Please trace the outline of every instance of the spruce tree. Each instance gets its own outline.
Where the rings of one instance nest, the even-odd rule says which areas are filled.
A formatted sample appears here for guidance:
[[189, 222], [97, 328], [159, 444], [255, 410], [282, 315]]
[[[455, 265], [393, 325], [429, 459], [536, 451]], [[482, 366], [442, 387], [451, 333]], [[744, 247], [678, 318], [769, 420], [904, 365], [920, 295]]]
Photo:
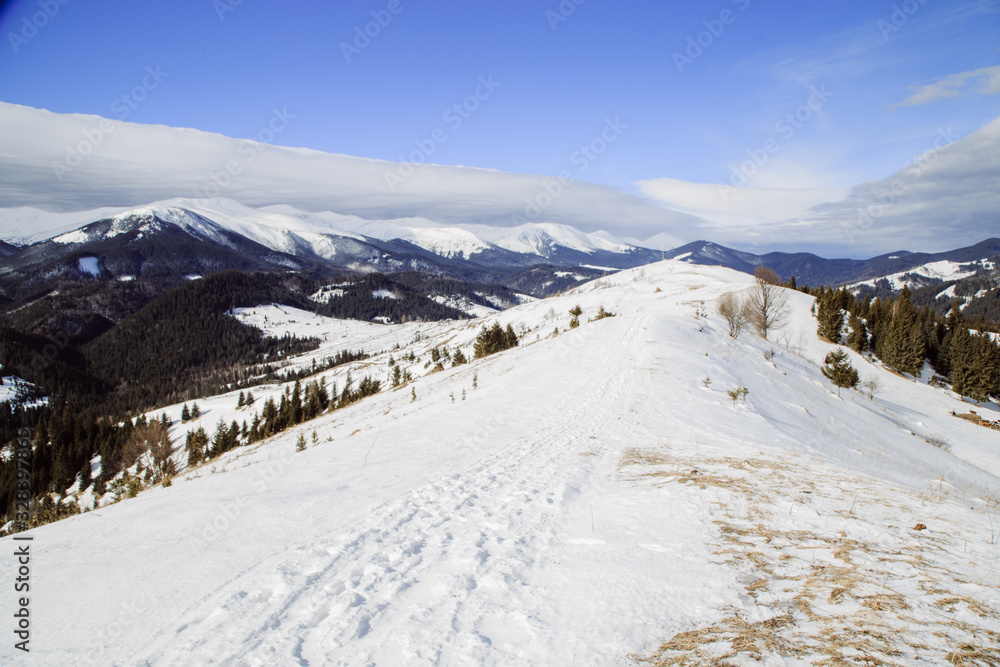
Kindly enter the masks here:
[[952, 390], [961, 396], [970, 396], [974, 389], [972, 380], [973, 366], [973, 342], [968, 330], [964, 327], [959, 327], [953, 332], [949, 353], [951, 372]]
[[265, 402], [262, 412], [263, 426], [263, 431], [262, 436], [266, 437], [275, 433], [279, 432], [278, 423], [279, 415], [278, 410], [273, 398], [268, 398]]
[[208, 441], [208, 437], [203, 428], [199, 427], [197, 430], [188, 432], [186, 437], [185, 448], [188, 454], [188, 466], [194, 466], [200, 463], [204, 458]]
[[240, 431], [239, 426], [235, 420], [233, 420], [227, 433], [226, 440], [226, 451], [230, 450], [238, 446]]
[[213, 458], [220, 455], [226, 451], [226, 442], [228, 434], [228, 431], [223, 421], [220, 419], [217, 424], [215, 432], [213, 435], [209, 452], [209, 456]]
[[261, 418], [259, 414], [255, 412], [249, 432], [248, 442], [256, 442], [262, 438], [260, 427], [261, 427]]
[[821, 369], [824, 376], [831, 380], [838, 388], [838, 398], [840, 395], [840, 387], [846, 387], [853, 388], [859, 383], [859, 376], [857, 371], [850, 363], [849, 355], [841, 348], [827, 354], [824, 360], [825, 367]]
[[518, 338], [513, 329], [511, 324], [508, 324], [504, 332], [503, 343], [503, 349], [512, 349], [518, 345]]
[[291, 397], [290, 414], [292, 424], [297, 424], [302, 422], [303, 418], [302, 393], [301, 385], [299, 380], [296, 380], [294, 386]]
[[910, 328], [909, 333], [903, 342], [901, 362], [899, 370], [919, 378], [924, 367], [924, 363], [926, 351], [924, 332], [919, 322], [915, 322]]
[[1000, 394], [1000, 369], [997, 365], [997, 347], [985, 333], [980, 333], [973, 338], [972, 369], [970, 380], [971, 391], [968, 395], [978, 401], [985, 401], [992, 395]]
[[869, 341], [868, 334], [866, 326], [863, 320], [857, 315], [851, 315], [849, 322], [850, 332], [847, 338], [847, 345], [856, 352], [863, 354], [868, 351]]
[[79, 473], [80, 479], [79, 489], [81, 492], [87, 489], [92, 483], [92, 467], [90, 458], [88, 456], [84, 462]]
[[191, 413], [187, 404], [185, 403], [182, 408], [181, 415], [182, 422], [188, 422], [191, 418]]
[[320, 410], [321, 412], [326, 411], [329, 406], [330, 398], [326, 388], [326, 382], [325, 377], [320, 379], [320, 382], [318, 383], [317, 396], [319, 400]]
[[844, 315], [837, 302], [832, 294], [825, 294], [817, 300], [818, 305], [817, 314], [819, 335], [836, 344], [840, 342], [843, 326]]

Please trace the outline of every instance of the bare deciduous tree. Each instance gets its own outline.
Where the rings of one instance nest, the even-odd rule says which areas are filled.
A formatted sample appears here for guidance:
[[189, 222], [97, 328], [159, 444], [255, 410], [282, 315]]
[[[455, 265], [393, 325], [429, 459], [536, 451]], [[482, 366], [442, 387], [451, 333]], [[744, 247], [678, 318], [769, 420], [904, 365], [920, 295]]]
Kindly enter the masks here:
[[873, 400], [879, 389], [879, 383], [877, 377], [873, 376], [860, 383], [861, 385], [870, 400]]
[[756, 284], [751, 289], [747, 303], [750, 322], [756, 329], [758, 334], [766, 339], [769, 331], [782, 327], [789, 315], [789, 307], [787, 303], [787, 292], [778, 284], [780, 280], [774, 271], [765, 267], [758, 267], [755, 271]]
[[727, 292], [719, 298], [717, 306], [718, 313], [727, 321], [730, 336], [737, 339], [747, 323], [749, 313], [746, 303], [737, 295], [732, 292]]
[[159, 481], [166, 474], [170, 473], [173, 466], [170, 457], [174, 449], [166, 426], [160, 421], [154, 420], [145, 425], [135, 429], [123, 449], [124, 468], [129, 468], [138, 460], [142, 462], [143, 466], [152, 471], [154, 482]]

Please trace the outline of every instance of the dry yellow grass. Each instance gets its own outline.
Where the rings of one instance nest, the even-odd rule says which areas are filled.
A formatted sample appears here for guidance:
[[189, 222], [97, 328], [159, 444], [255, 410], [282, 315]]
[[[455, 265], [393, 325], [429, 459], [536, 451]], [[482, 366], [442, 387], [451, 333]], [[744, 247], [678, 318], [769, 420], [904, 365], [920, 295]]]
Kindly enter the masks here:
[[[898, 550], [850, 538], [843, 533], [823, 534], [808, 530], [786, 530], [774, 528], [778, 508], [772, 497], [779, 496], [787, 509], [789, 501], [820, 493], [814, 480], [783, 463], [765, 459], [705, 458], [684, 461], [664, 449], [628, 448], [622, 454], [618, 465], [629, 480], [661, 486], [674, 484], [727, 491], [721, 496], [740, 499], [731, 507], [716, 501], [721, 512], [712, 520], [719, 530], [714, 552], [739, 571], [748, 595], [755, 600], [785, 600], [774, 607], [775, 617], [751, 624], [735, 610], [714, 625], [679, 632], [649, 654], [631, 656], [638, 663], [656, 665], [728, 665], [771, 657], [808, 657], [818, 665], [907, 665], [918, 653], [959, 665], [1000, 666], [1000, 635], [981, 626], [954, 621], [954, 610], [960, 605], [982, 619], [998, 617], [997, 610], [952, 588], [961, 584], [947, 573], [931, 566], [924, 553], [941, 547], [922, 537], [916, 546], [907, 545]], [[931, 606], [924, 603], [920, 619], [907, 597], [893, 589], [896, 578], [913, 578], [927, 597], [938, 597]], [[826, 552], [823, 557], [807, 563], [804, 553]], [[901, 563], [913, 569], [915, 574], [899, 575]], [[928, 634], [941, 638], [933, 646], [926, 644]], [[855, 519], [853, 508], [841, 515]], [[929, 622], [928, 608], [937, 615]]]

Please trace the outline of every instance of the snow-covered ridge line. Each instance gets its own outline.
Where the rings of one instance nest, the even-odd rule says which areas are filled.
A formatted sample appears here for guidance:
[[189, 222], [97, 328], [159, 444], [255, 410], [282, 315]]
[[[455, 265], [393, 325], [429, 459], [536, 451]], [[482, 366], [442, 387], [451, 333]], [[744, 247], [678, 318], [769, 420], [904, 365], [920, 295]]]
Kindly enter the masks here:
[[[319, 256], [332, 257], [335, 253], [330, 247], [329, 236], [360, 240], [371, 238], [386, 240], [404, 240], [442, 257], [469, 259], [482, 252], [498, 249], [533, 255], [547, 256], [558, 246], [586, 253], [600, 251], [627, 253], [634, 247], [604, 232], [586, 233], [566, 225], [547, 223], [528, 223], [512, 228], [493, 227], [482, 225], [442, 225], [423, 218], [403, 218], [392, 220], [369, 220], [330, 212], [310, 213], [287, 206], [275, 206], [255, 209], [226, 198], [191, 199], [177, 198], [125, 210], [103, 209], [93, 214], [103, 216], [85, 220], [87, 224], [108, 217], [114, 221], [111, 229], [103, 237], [110, 238], [125, 231], [137, 219], [151, 222], [153, 217], [178, 226], [190, 233], [211, 236], [220, 228], [240, 234], [276, 251], [293, 253], [304, 244]], [[80, 220], [82, 215], [74, 216], [22, 209], [0, 209], [0, 228], [13, 227], [22, 220], [32, 220], [36, 240], [43, 238], [47, 229], [57, 229], [69, 219]], [[83, 243], [89, 237], [75, 230], [53, 237], [58, 243]]]
[[848, 285], [848, 290], [865, 285], [874, 288], [877, 282], [885, 279], [893, 290], [901, 290], [904, 286], [911, 287], [915, 285], [914, 281], [907, 276], [913, 275], [920, 276], [934, 280], [947, 281], [956, 280], [974, 275], [981, 269], [992, 270], [996, 266], [989, 260], [983, 259], [975, 262], [961, 263], [944, 260], [929, 263], [900, 272], [882, 277], [861, 281]]
[[[367, 376], [386, 381], [400, 365], [414, 379], [189, 470], [182, 448], [176, 455], [180, 476], [131, 499], [33, 530], [47, 581], [32, 598], [32, 610], [60, 629], [29, 656], [38, 665], [135, 664], [324, 664], [487, 665], [620, 664], [623, 655], [647, 655], [674, 637], [709, 640], [687, 651], [737, 652], [732, 661], [813, 664], [842, 650], [844, 659], [899, 651], [899, 661], [941, 663], [965, 645], [994, 651], [1000, 595], [992, 517], [1000, 499], [1000, 436], [949, 414], [970, 407], [946, 390], [900, 377], [850, 352], [862, 378], [877, 377], [880, 389], [873, 398], [848, 390], [839, 397], [819, 369], [831, 346], [817, 338], [811, 296], [791, 291], [789, 324], [766, 340], [747, 333], [734, 340], [713, 306], [721, 294], [749, 289], [753, 278], [727, 269], [669, 261], [604, 276], [556, 296], [469, 321], [386, 325], [336, 320], [278, 305], [238, 310], [235, 315], [275, 335], [306, 335], [320, 339], [320, 348], [289, 360], [288, 370], [304, 369], [340, 350], [362, 350], [374, 356], [320, 373], [328, 388]], [[255, 406], [238, 408], [238, 390], [199, 400], [200, 418], [180, 424], [181, 403], [165, 407], [175, 445], [194, 427], [250, 420], [267, 398], [279, 402], [292, 383], [253, 386]], [[495, 323], [520, 333], [518, 348], [436, 371], [432, 350], [470, 353], [480, 327]], [[11, 577], [17, 562], [0, 558], [0, 577]], [[569, 309], [581, 306], [580, 327], [568, 329]], [[749, 391], [736, 405], [727, 392], [742, 384]], [[616, 316], [589, 322], [602, 306]], [[761, 638], [738, 647], [732, 637]]]

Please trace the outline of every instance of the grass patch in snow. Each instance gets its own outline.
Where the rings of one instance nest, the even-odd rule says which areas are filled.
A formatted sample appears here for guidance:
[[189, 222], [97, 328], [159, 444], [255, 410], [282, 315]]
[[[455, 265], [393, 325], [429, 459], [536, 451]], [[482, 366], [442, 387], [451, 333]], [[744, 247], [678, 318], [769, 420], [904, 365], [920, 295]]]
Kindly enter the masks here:
[[[768, 663], [785, 658], [816, 665], [907, 665], [919, 660], [956, 665], [1000, 665], [1000, 612], [990, 600], [997, 590], [996, 581], [966, 582], [953, 568], [963, 563], [963, 542], [941, 530], [934, 533], [916, 531], [908, 512], [930, 512], [915, 496], [909, 499], [847, 479], [842, 473], [804, 469], [771, 458], [678, 457], [665, 448], [649, 449], [627, 448], [619, 459], [619, 469], [633, 482], [690, 486], [718, 497], [711, 521], [719, 528], [714, 554], [737, 571], [749, 601], [742, 607], [719, 610], [724, 618], [706, 627], [688, 629], [671, 636], [646, 655], [632, 655], [637, 663], [649, 665], [726, 665]], [[851, 508], [830, 509], [843, 503]], [[982, 592], [980, 600], [969, 592]]]

